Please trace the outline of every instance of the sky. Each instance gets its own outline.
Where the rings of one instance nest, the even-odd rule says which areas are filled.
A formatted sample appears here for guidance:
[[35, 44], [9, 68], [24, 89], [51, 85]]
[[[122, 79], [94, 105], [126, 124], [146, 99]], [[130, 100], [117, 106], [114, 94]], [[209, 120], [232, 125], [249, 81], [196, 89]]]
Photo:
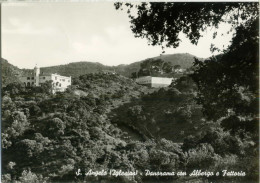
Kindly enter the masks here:
[[[84, 61], [98, 62], [107, 65], [129, 64], [138, 61], [161, 55], [162, 51], [161, 46], [148, 46], [147, 39], [135, 38], [133, 33], [131, 32], [129, 20], [125, 11], [116, 11], [112, 2], [96, 1], [91, 2], [67, 2], [37, 3], [6, 3], [2, 4], [2, 57], [12, 64], [21, 68], [33, 68], [36, 64], [41, 67], [65, 64], [73, 62]], [[182, 41], [178, 48], [169, 48], [165, 49], [165, 54], [184, 53], [189, 53], [201, 58], [206, 58], [211, 56], [210, 48], [211, 42], [220, 47], [229, 45], [232, 35], [219, 36], [213, 40], [212, 35], [215, 30], [210, 28], [204, 33], [204, 37], [200, 39], [198, 45], [192, 45], [188, 39], [181, 33], [180, 37]], [[218, 32], [226, 32], [231, 28], [227, 25], [223, 24], [219, 27]]]

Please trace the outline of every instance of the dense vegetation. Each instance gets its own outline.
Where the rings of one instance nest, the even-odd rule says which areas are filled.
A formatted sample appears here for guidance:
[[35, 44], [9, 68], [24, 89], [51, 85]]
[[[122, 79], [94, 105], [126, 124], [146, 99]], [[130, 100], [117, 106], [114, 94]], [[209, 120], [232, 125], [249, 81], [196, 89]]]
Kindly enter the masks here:
[[[224, 20], [226, 13], [230, 13], [228, 19], [237, 31], [230, 46], [220, 57], [208, 59], [204, 62], [195, 61], [195, 69], [193, 74], [183, 77], [166, 89], [154, 90], [137, 85], [131, 80], [116, 74], [91, 74], [83, 75], [73, 80], [73, 86], [63, 93], [51, 94], [50, 89], [50, 82], [40, 87], [26, 88], [18, 83], [11, 83], [2, 89], [3, 115], [2, 113], [3, 182], [105, 182], [186, 182], [188, 178], [201, 181], [228, 183], [258, 182], [258, 156], [259, 150], [258, 139], [259, 135], [257, 118], [258, 112], [257, 96], [258, 92], [258, 75], [259, 41], [257, 3], [199, 3], [195, 6], [188, 3], [142, 3], [136, 6], [139, 17], [130, 17], [134, 33], [141, 37], [145, 37], [155, 45], [165, 42], [169, 46], [178, 47], [178, 32], [183, 31], [187, 34], [193, 43], [197, 43], [201, 30], [210, 25], [216, 26]], [[136, 176], [76, 176], [75, 173], [79, 168], [83, 171], [109, 169], [140, 171], [149, 170], [156, 172], [173, 172], [184, 171], [189, 174], [194, 170], [200, 170], [204, 172], [220, 172], [220, 177], [215, 175], [194, 177], [166, 176], [144, 176], [140, 174]], [[245, 176], [223, 176], [222, 170], [241, 172], [245, 172]], [[237, 17], [236, 10], [242, 11], [239, 15], [242, 22], [233, 20]], [[132, 4], [126, 4], [127, 7], [133, 8]], [[118, 9], [122, 4], [116, 4]], [[176, 32], [171, 30], [178, 28]]]
[[[117, 149], [126, 148], [126, 142], [120, 138], [124, 133], [111, 123], [106, 116], [107, 107], [118, 100], [130, 100], [131, 96], [135, 97], [144, 89], [127, 79], [114, 75], [96, 75], [84, 75], [78, 79], [76, 89], [71, 88], [67, 92], [54, 95], [48, 91], [49, 84], [39, 87], [26, 88], [18, 83], [9, 84], [3, 90], [3, 113], [2, 117], [3, 125], [2, 141], [3, 153], [3, 182], [9, 182], [12, 180], [17, 180], [21, 182], [28, 180], [33, 182], [53, 181], [76, 181], [75, 174], [76, 169], [80, 167], [86, 167], [95, 169], [108, 168], [115, 168], [122, 163], [128, 163], [130, 162], [118, 159], [123, 151]], [[90, 86], [86, 83], [90, 81]]]
[[175, 69], [179, 69], [182, 67], [179, 65], [172, 65], [171, 62], [166, 62], [160, 59], [148, 59], [146, 60], [140, 64], [140, 68], [138, 72], [136, 72], [132, 73], [132, 78], [137, 78], [143, 76], [154, 76], [169, 77], [173, 77], [175, 74]]
[[[201, 133], [198, 137], [189, 137], [184, 142], [183, 149], [189, 148], [205, 142], [211, 144], [215, 153], [224, 155], [225, 156], [235, 154], [240, 158], [240, 161], [247, 165], [247, 170], [256, 178], [258, 174], [258, 163], [252, 163], [257, 159], [259, 152], [259, 148], [257, 139], [259, 138], [258, 123], [258, 100], [257, 96], [259, 92], [258, 67], [259, 69], [259, 3], [232, 2], [224, 3], [207, 2], [193, 3], [180, 3], [166, 2], [162, 3], [146, 2], [136, 4], [119, 2], [114, 4], [116, 9], [127, 9], [128, 16], [130, 20], [131, 28], [136, 37], [146, 38], [151, 45], [159, 45], [163, 47], [178, 47], [180, 42], [179, 33], [184, 32], [193, 44], [197, 44], [202, 34], [208, 27], [215, 28], [213, 39], [219, 34], [217, 30], [221, 22], [229, 24], [234, 32], [230, 46], [225, 50], [222, 49], [223, 54], [216, 57], [209, 58], [205, 62], [201, 62], [195, 59], [195, 72], [190, 76], [196, 84], [197, 88], [196, 94], [194, 98], [201, 107], [203, 115], [207, 121], [211, 121], [216, 125], [220, 125], [213, 131], [208, 131], [204, 137]], [[211, 51], [222, 50], [211, 45]], [[237, 165], [233, 168], [241, 168], [241, 166]]]
[[[157, 57], [149, 58], [145, 60], [139, 62], [135, 62], [131, 64], [127, 65], [120, 65], [115, 68], [115, 71], [118, 73], [127, 77], [131, 77], [132, 75], [132, 73], [138, 72], [141, 68], [141, 64], [142, 64], [148, 60], [152, 61], [153, 60], [157, 60], [159, 59], [165, 62], [169, 63], [173, 66], [178, 65], [183, 69], [188, 69], [193, 66], [195, 56], [187, 53], [183, 54], [182, 53], [180, 54], [163, 54]], [[202, 60], [204, 60], [205, 59], [199, 58], [197, 59]]]
[[148, 94], [143, 95], [140, 100], [132, 101], [134, 102], [123, 104], [125, 105], [115, 109], [111, 114], [113, 121], [119, 125], [119, 126], [126, 125], [135, 130], [142, 135], [144, 139], [157, 138], [165, 138], [174, 142], [182, 142], [186, 136], [193, 135], [200, 133], [203, 128], [205, 129], [213, 124], [206, 122], [202, 114], [201, 106], [197, 104], [194, 97], [196, 94], [196, 86], [194, 82], [192, 82], [191, 78], [184, 76], [177, 81], [177, 84], [173, 84], [168, 88], [163, 88]]
[[16, 67], [8, 63], [8, 61], [4, 59], [1, 59], [1, 71], [2, 81], [2, 85], [5, 86], [7, 84], [15, 82], [19, 82], [18, 76], [22, 74], [22, 73], [19, 68]]
[[[252, 159], [242, 158], [239, 153], [245, 153], [254, 147], [254, 143], [250, 141], [245, 142], [238, 137], [231, 136], [229, 132], [225, 132], [217, 125], [207, 124], [208, 128], [202, 133], [195, 133], [185, 138], [193, 129], [192, 124], [187, 130], [187, 134], [170, 134], [175, 125], [179, 128], [195, 123], [200, 126], [200, 108], [192, 99], [196, 86], [190, 84], [188, 79], [181, 79], [177, 85], [156, 91], [138, 85], [129, 79], [113, 74], [89, 74], [80, 77], [74, 81], [73, 86], [63, 93], [51, 94], [49, 82], [40, 87], [27, 88], [17, 83], [10, 84], [3, 88], [2, 142], [3, 152], [3, 171], [2, 182], [9, 182], [13, 181], [22, 182], [80, 182], [84, 180], [92, 182], [157, 182], [186, 181], [187, 177], [169, 176], [128, 176], [117, 177], [113, 176], [76, 176], [76, 172], [80, 167], [81, 171], [114, 169], [126, 171], [135, 170], [142, 172], [147, 169], [154, 171], [186, 171], [190, 173], [193, 169], [201, 169], [205, 171], [220, 171], [223, 167], [235, 170]], [[167, 124], [160, 124], [163, 116], [167, 123], [170, 123], [170, 127], [165, 126], [164, 132], [159, 134], [156, 127]], [[239, 182], [255, 177], [250, 176], [231, 178]], [[126, 104], [137, 104], [128, 109], [127, 114], [122, 113]], [[156, 129], [148, 128], [144, 130], [144, 125], [148, 126], [150, 121]], [[221, 182], [230, 182], [229, 178], [221, 177]], [[159, 111], [160, 107], [164, 112], [157, 116], [154, 111]], [[213, 181], [216, 177], [203, 177]], [[199, 117], [193, 119], [194, 115]], [[159, 105], [154, 104], [159, 101]], [[122, 121], [126, 122], [122, 126]], [[183, 144], [174, 142], [184, 142]], [[122, 120], [120, 125], [118, 121]], [[222, 151], [223, 147], [227, 149]]]

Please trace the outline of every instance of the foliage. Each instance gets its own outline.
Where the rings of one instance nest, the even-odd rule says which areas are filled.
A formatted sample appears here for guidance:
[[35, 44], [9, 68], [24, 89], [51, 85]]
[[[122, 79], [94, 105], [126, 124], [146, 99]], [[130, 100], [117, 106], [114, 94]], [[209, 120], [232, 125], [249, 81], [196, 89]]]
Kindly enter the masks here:
[[[238, 136], [234, 139], [229, 133], [222, 131], [208, 131], [195, 140], [184, 140], [183, 148], [178, 142], [188, 134], [199, 135], [198, 130], [195, 134], [192, 125], [185, 125], [192, 123], [200, 128], [206, 125], [202, 120], [201, 109], [194, 101], [195, 85], [189, 85], [190, 79], [180, 79], [176, 84], [171, 86], [167, 89], [163, 89], [153, 92], [144, 87], [138, 85], [129, 79], [114, 74], [91, 74], [80, 77], [77, 82], [77, 86], [73, 86], [66, 92], [53, 94], [32, 92], [33, 88], [16, 87], [15, 95], [10, 95], [10, 86], [4, 87], [3, 107], [6, 111], [3, 116], [3, 131], [2, 135], [3, 151], [3, 172], [2, 181], [9, 182], [45, 182], [85, 181], [94, 182], [104, 181], [111, 182], [150, 182], [155, 180], [160, 181], [174, 181], [179, 178], [170, 176], [160, 177], [150, 177], [138, 175], [133, 178], [129, 177], [96, 177], [92, 176], [84, 177], [74, 175], [79, 167], [83, 171], [107, 169], [136, 170], [142, 171], [148, 169], [155, 171], [171, 171], [190, 170], [194, 168], [195, 164], [200, 164], [201, 168], [207, 169], [209, 165], [215, 170], [227, 160], [226, 167], [238, 166], [239, 162], [237, 158], [242, 155], [248, 155], [250, 151], [255, 145], [250, 139], [250, 135], [242, 140]], [[129, 125], [132, 129], [149, 138], [135, 138], [134, 133], [126, 133], [122, 131]], [[114, 119], [123, 120], [130, 123], [121, 130], [122, 123], [116, 123]], [[124, 104], [134, 104], [126, 110], [126, 116], [122, 111]], [[173, 129], [186, 131], [183, 135], [172, 133]], [[164, 111], [157, 116], [155, 112], [160, 109]], [[241, 158], [241, 161], [250, 162], [251, 159]], [[136, 105], [137, 99], [139, 98], [140, 105]], [[170, 122], [175, 128], [167, 126]], [[164, 133], [168, 139], [162, 138]], [[115, 107], [120, 111], [115, 113]], [[169, 137], [169, 129], [172, 129]], [[255, 174], [251, 174], [253, 180]], [[243, 152], [241, 155], [236, 152]], [[221, 148], [226, 150], [221, 152]], [[163, 125], [162, 120], [166, 121]], [[39, 89], [34, 91], [43, 91]], [[251, 160], [252, 167], [254, 166]]]
[[6, 59], [1, 58], [1, 70], [2, 84], [1, 82], [2, 87], [4, 87], [8, 84], [16, 82], [20, 82], [18, 78], [19, 74], [20, 76], [22, 72], [16, 67], [8, 63]]
[[[92, 74], [79, 77], [78, 87], [73, 86], [66, 92], [54, 95], [45, 90], [43, 85], [37, 89], [33, 88], [25, 88], [20, 85], [8, 85], [3, 88], [3, 108], [6, 111], [3, 117], [3, 131], [2, 135], [3, 151], [4, 156], [3, 161], [3, 181], [32, 182], [56, 181], [60, 182], [67, 181], [75, 181], [82, 178], [75, 176], [75, 171], [80, 167], [88, 167], [93, 169], [122, 168], [126, 170], [133, 169], [133, 165], [129, 162], [127, 150], [122, 131], [111, 123], [107, 118], [106, 114], [108, 110], [122, 102], [129, 100], [140, 95], [145, 88], [137, 85], [129, 79], [117, 75], [109, 74]], [[79, 87], [86, 95], [78, 95]], [[87, 181], [94, 181], [93, 177], [88, 177]], [[85, 83], [86, 81], [90, 82], [91, 89]]]
[[170, 62], [164, 62], [164, 61], [159, 59], [155, 60], [152, 60], [148, 59], [140, 64], [140, 68], [141, 67], [138, 73], [138, 76], [158, 76], [163, 75], [165, 73], [171, 73], [173, 71], [173, 67], [172, 67]]
[[229, 22], [234, 28], [244, 23], [248, 20], [255, 19], [258, 13], [258, 3], [239, 3], [231, 2], [227, 3], [207, 2], [193, 3], [189, 2], [185, 3], [181, 2], [177, 3], [169, 2], [158, 3], [154, 2], [146, 2], [135, 4], [118, 2], [114, 4], [116, 9], [122, 9], [126, 8], [129, 16], [132, 31], [136, 37], [147, 38], [150, 45], [160, 45], [163, 47], [178, 47], [180, 40], [178, 36], [182, 31], [188, 37], [193, 44], [197, 44], [202, 32], [206, 30], [208, 26], [218, 28], [218, 25], [223, 22]]
[[[214, 124], [213, 126], [215, 131], [209, 130], [197, 136], [190, 136], [184, 140], [183, 150], [189, 153], [187, 157], [191, 156], [190, 150], [194, 150], [194, 165], [201, 163], [199, 159], [205, 157], [206, 159], [205, 163], [202, 167], [213, 165], [215, 161], [236, 156], [241, 161], [253, 160], [257, 155], [258, 149], [257, 140], [259, 136], [258, 127], [258, 104], [257, 100], [258, 90], [259, 28], [259, 24], [258, 3], [233, 2], [227, 3], [204, 2], [198, 3], [179, 3], [167, 2], [163, 3], [147, 2], [137, 4], [125, 3], [115, 3], [116, 9], [127, 9], [131, 25], [131, 29], [136, 37], [147, 38], [150, 45], [160, 45], [163, 47], [178, 47], [180, 42], [179, 35], [182, 31], [190, 39], [191, 43], [196, 44], [204, 31], [209, 27], [217, 29], [221, 22], [230, 24], [234, 32], [231, 43], [227, 50], [222, 50], [224, 54], [208, 59], [203, 62], [195, 58], [195, 65], [194, 72], [191, 76], [197, 86], [194, 95], [198, 104], [202, 106], [202, 110], [208, 124]], [[250, 169], [254, 171], [247, 177], [247, 181], [257, 182], [257, 169], [253, 170], [254, 165], [250, 164]], [[232, 168], [237, 167], [241, 168], [238, 162], [233, 159], [228, 166]], [[202, 149], [198, 149], [204, 143], [208, 144], [209, 150]], [[235, 182], [246, 182], [241, 178], [235, 178]], [[223, 178], [222, 182], [229, 182], [232, 180]], [[215, 31], [212, 38], [215, 38], [219, 31]], [[184, 116], [189, 115], [188, 111], [184, 111]], [[190, 90], [189, 87], [184, 85], [184, 89]], [[211, 51], [216, 50], [213, 45]], [[214, 159], [209, 159], [206, 157], [214, 157]]]
[[[232, 44], [223, 56], [217, 59], [213, 58], [202, 63], [203, 62], [196, 61], [195, 65], [197, 68], [192, 77], [196, 83], [199, 89], [198, 97], [198, 102], [203, 105], [204, 113], [208, 119], [216, 120], [222, 117], [226, 118], [222, 121], [222, 125], [226, 130], [238, 131], [238, 129], [243, 129], [252, 132], [257, 133], [257, 120], [255, 120], [258, 113], [258, 101], [257, 97], [258, 93], [258, 61], [259, 55], [258, 44], [259, 46], [258, 37], [258, 19], [252, 22], [248, 22], [247, 27], [238, 27], [236, 36], [232, 39]], [[211, 73], [209, 78], [207, 73]]]
[[[182, 142], [185, 136], [198, 133], [203, 125], [201, 107], [197, 105], [194, 99], [194, 96], [196, 92], [196, 87], [194, 83], [191, 79], [186, 77], [183, 77], [177, 80], [176, 84], [172, 84], [169, 88], [164, 88], [158, 89], [153, 92], [145, 94], [141, 98], [141, 100], [136, 100], [130, 103], [127, 103], [119, 108], [115, 108], [110, 115], [114, 117], [112, 117], [112, 121], [120, 125], [126, 126], [130, 129], [131, 133], [135, 132], [137, 139], [147, 138], [165, 138], [173, 141], [174, 142]], [[142, 137], [140, 138], [140, 133]]]
[[[197, 169], [219, 171], [219, 167], [228, 169], [245, 170], [248, 176], [232, 179], [224, 177], [216, 177], [206, 178], [211, 182], [257, 182], [258, 174], [258, 166], [257, 162], [258, 152], [257, 134], [255, 130], [256, 102], [257, 85], [256, 80], [258, 34], [256, 30], [255, 13], [256, 3], [200, 3], [196, 4], [184, 3], [142, 3], [137, 6], [140, 17], [136, 19], [130, 16], [132, 23], [139, 26], [132, 28], [141, 36], [146, 36], [155, 44], [166, 41], [169, 46], [178, 46], [177, 34], [183, 30], [195, 44], [200, 35], [199, 30], [204, 30], [206, 26], [211, 25], [216, 26], [223, 21], [223, 16], [228, 14], [232, 24], [237, 25], [232, 18], [237, 18], [235, 12], [240, 9], [244, 11], [239, 15], [242, 20], [242, 26], [237, 26], [237, 33], [229, 49], [216, 60], [212, 59], [203, 63], [196, 61], [195, 72], [192, 76], [196, 84], [188, 77], [182, 77], [168, 88], [156, 90], [146, 88], [138, 85], [131, 80], [116, 74], [91, 74], [83, 75], [74, 80], [73, 86], [63, 93], [51, 94], [44, 86], [26, 88], [19, 84], [13, 83], [3, 88], [3, 117], [2, 139], [3, 149], [3, 182], [124, 182], [174, 182], [182, 182], [181, 178], [175, 177], [149, 177], [140, 175], [133, 177], [112, 177], [76, 176], [75, 173], [79, 168], [84, 172], [90, 169], [96, 170], [109, 169], [134, 170], [173, 171]], [[159, 26], [152, 26], [155, 22]], [[200, 104], [195, 102], [196, 97]], [[132, 4], [127, 4], [130, 9]], [[218, 88], [214, 87], [219, 82]], [[147, 25], [140, 28], [139, 25]], [[162, 26], [165, 30], [161, 31]]]

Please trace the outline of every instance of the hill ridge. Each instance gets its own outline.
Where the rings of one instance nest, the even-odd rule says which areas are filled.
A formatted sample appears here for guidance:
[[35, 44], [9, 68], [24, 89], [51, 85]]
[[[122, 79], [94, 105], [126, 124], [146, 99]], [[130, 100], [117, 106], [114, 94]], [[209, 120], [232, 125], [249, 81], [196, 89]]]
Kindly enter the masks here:
[[[83, 61], [73, 62], [65, 64], [53, 66], [41, 67], [41, 72], [48, 73], [57, 73], [61, 75], [68, 76], [77, 77], [85, 74], [101, 72], [105, 70], [115, 71], [117, 73], [126, 77], [130, 77], [133, 72], [137, 72], [140, 68], [141, 63], [148, 59], [161, 59], [165, 61], [169, 62], [173, 65], [179, 65], [185, 69], [190, 67], [193, 65], [194, 57], [199, 59], [204, 60], [203, 58], [199, 58], [191, 54], [187, 53], [177, 53], [175, 54], [163, 54], [156, 57], [149, 58], [138, 61], [128, 64], [122, 64], [115, 66], [108, 66], [103, 64], [99, 62]], [[19, 76], [23, 75], [29, 72], [32, 72], [32, 69], [21, 69], [13, 65], [6, 60], [2, 58], [2, 69], [4, 70], [3, 74], [5, 85], [11, 82], [17, 81]], [[16, 73], [15, 79], [7, 79], [14, 77], [12, 70]], [[11, 70], [10, 73], [8, 70]]]

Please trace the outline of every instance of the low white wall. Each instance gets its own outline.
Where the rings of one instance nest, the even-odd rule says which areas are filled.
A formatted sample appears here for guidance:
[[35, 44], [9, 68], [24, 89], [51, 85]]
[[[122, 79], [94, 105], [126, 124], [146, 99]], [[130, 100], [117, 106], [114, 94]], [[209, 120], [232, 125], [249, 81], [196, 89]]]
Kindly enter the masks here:
[[137, 77], [136, 82], [139, 84], [151, 84], [151, 79], [152, 81], [151, 77], [152, 78], [151, 76], [146, 76], [138, 78]]
[[152, 87], [156, 87], [154, 88], [161, 87], [165, 87], [169, 86], [172, 82], [172, 81], [176, 79], [177, 78], [171, 78], [161, 77], [157, 77], [146, 76], [138, 78], [137, 77], [136, 82], [139, 84], [150, 85]]
[[170, 85], [172, 83], [173, 79], [174, 78], [170, 78], [156, 77], [152, 77], [152, 84], [157, 84]]

